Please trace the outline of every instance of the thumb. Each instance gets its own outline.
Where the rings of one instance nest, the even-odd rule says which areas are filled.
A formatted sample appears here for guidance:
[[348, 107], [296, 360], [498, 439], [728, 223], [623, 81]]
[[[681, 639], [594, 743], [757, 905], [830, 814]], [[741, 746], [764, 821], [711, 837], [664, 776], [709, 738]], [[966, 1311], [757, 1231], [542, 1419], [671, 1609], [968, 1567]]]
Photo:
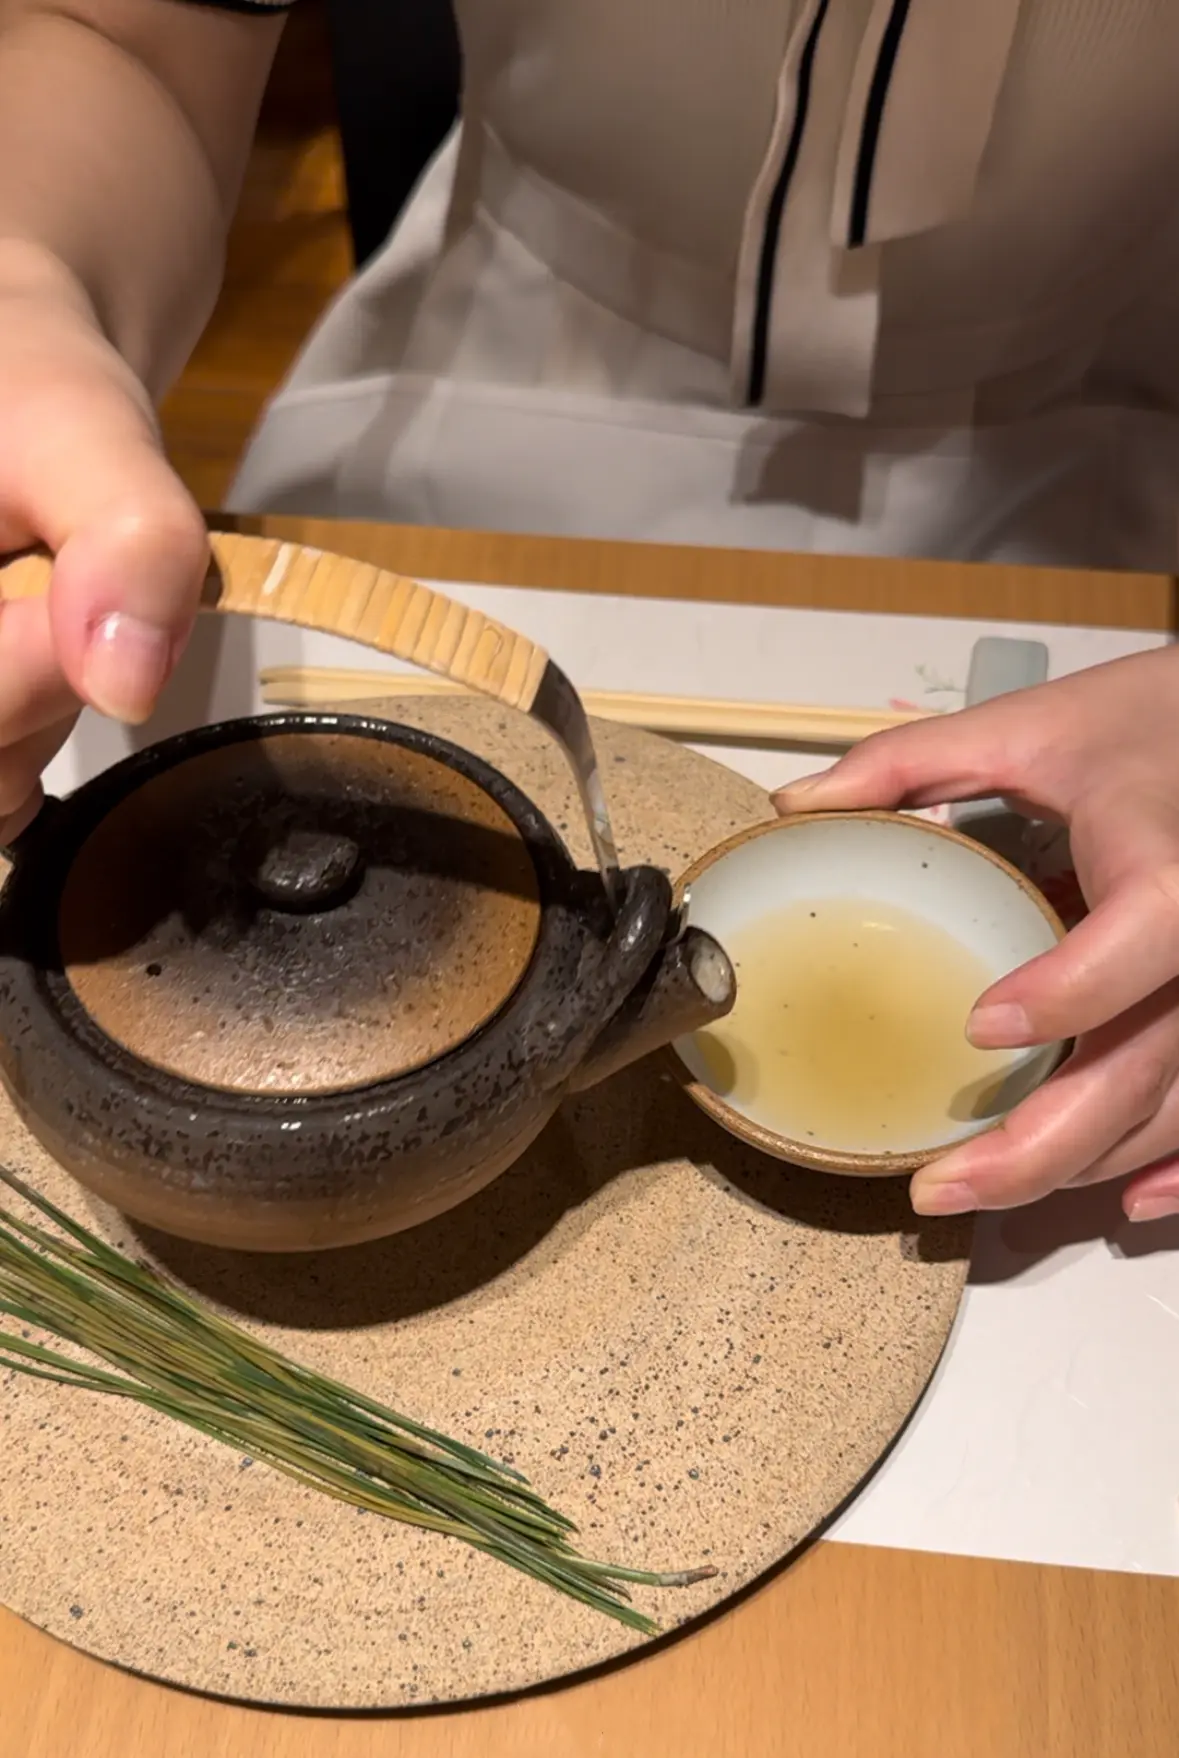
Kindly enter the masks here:
[[80, 698], [113, 719], [136, 725], [149, 717], [190, 633], [208, 563], [208, 543], [204, 522], [161, 460], [150, 455], [125, 469], [119, 502], [101, 507], [67, 539], [57, 554], [50, 594], [50, 621], [56, 653], [63, 672]]
[[54, 660], [75, 695], [110, 717], [135, 724], [147, 718], [191, 630], [208, 561], [207, 533], [200, 511], [162, 456], [148, 398], [116, 355], [88, 335], [77, 336], [66, 326], [51, 368], [42, 362], [16, 388], [0, 438], [0, 493], [8, 542], [39, 541], [57, 556], [49, 593], [48, 620]]

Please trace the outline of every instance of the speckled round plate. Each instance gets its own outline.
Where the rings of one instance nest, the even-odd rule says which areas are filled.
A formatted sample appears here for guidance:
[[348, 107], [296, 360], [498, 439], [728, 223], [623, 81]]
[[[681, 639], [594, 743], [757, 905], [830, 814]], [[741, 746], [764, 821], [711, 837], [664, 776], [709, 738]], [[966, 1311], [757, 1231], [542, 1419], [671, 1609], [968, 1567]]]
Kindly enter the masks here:
[[[717, 1578], [684, 1591], [638, 1596], [666, 1628], [695, 1619], [793, 1552], [851, 1495], [889, 1447], [918, 1402], [951, 1330], [966, 1272], [969, 1225], [914, 1220], [903, 1181], [861, 1182], [793, 1170], [747, 1149], [700, 1116], [655, 1060], [570, 1104], [527, 1157], [479, 1198], [406, 1236], [321, 1258], [248, 1259], [131, 1234], [115, 1215], [99, 1213], [0, 1107], [0, 1156], [54, 1199], [240, 1317], [286, 1351], [516, 1465], [550, 1501], [577, 1520], [586, 1552], [642, 1568], [715, 1565]], [[179, 1686], [275, 1705], [389, 1709], [527, 1689], [639, 1648], [644, 1639], [455, 1543], [362, 1515], [129, 1404], [0, 1374], [0, 1599], [38, 1626], [92, 1654]], [[754, 785], [683, 749], [629, 729], [597, 727], [623, 858], [681, 869], [697, 854], [769, 809]], [[558, 752], [532, 723], [479, 701], [387, 704], [396, 718], [433, 727], [493, 760], [530, 792], [587, 861], [571, 786]]]

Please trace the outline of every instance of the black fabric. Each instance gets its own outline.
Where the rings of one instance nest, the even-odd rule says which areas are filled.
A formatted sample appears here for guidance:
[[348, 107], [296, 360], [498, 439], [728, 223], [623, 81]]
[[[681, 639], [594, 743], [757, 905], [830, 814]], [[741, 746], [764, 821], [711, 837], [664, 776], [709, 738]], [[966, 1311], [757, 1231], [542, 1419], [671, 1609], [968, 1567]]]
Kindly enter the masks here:
[[264, 14], [290, 10], [298, 0], [180, 0], [180, 3], [195, 5], [214, 10], [225, 10], [240, 13], [249, 13]]
[[461, 78], [460, 46], [451, 0], [328, 0], [335, 83], [355, 256], [360, 266], [385, 242], [424, 168], [453, 125], [459, 109]]
[[[451, 0], [328, 0], [327, 6], [337, 104], [355, 261], [361, 267], [385, 242], [423, 170], [457, 119], [461, 82], [461, 53]], [[258, 15], [291, 9], [299, 0], [182, 0], [187, 4]]]

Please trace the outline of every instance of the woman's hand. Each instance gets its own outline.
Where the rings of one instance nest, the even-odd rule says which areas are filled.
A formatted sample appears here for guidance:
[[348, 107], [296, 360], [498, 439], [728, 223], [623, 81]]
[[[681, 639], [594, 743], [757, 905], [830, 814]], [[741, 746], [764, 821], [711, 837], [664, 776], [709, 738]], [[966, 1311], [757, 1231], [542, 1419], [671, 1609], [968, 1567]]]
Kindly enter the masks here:
[[0, 14], [0, 553], [36, 542], [48, 546], [58, 558], [48, 600], [0, 604], [0, 840], [10, 840], [37, 807], [40, 773], [66, 737], [82, 701], [125, 722], [147, 717], [191, 626], [206, 562], [206, 535], [197, 509], [161, 456], [151, 404], [179, 374], [216, 301], [225, 247], [262, 93], [283, 22], [278, 14], [159, 4], [159, 0], [4, 0]]
[[0, 844], [13, 838], [38, 808], [41, 772], [64, 742], [83, 702], [125, 723], [147, 718], [192, 626], [207, 560], [207, 539], [201, 514], [161, 456], [149, 400], [130, 369], [101, 335], [81, 292], [50, 262], [9, 253], [0, 287], [0, 553], [43, 542], [57, 557], [49, 598], [0, 603]]
[[1068, 824], [1074, 863], [1090, 912], [1060, 946], [1009, 975], [981, 997], [968, 1026], [971, 1041], [983, 1048], [1021, 1048], [1076, 1037], [1076, 1051], [1055, 1077], [1021, 1104], [1001, 1126], [956, 1149], [914, 1176], [911, 1195], [919, 1213], [947, 1214], [1024, 1205], [1056, 1189], [1134, 1174], [1122, 1200], [1132, 1221], [1179, 1213], [1179, 649], [1164, 649], [1106, 665], [942, 719], [924, 721], [868, 739], [823, 775], [790, 785], [774, 796], [779, 811], [922, 807], [1000, 794], [1027, 814]]

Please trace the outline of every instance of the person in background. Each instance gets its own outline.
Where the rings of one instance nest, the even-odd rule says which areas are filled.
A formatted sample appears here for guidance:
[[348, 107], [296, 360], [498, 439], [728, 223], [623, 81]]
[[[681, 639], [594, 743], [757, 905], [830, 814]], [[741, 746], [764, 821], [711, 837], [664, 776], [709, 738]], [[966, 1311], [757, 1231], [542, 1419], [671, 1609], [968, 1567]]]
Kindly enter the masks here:
[[[1175, 570], [1179, 560], [1179, 13], [1172, 0], [456, 0], [465, 71], [462, 114], [383, 249], [328, 312], [254, 435], [230, 497], [230, 507], [692, 543]], [[40, 775], [85, 703], [129, 723], [146, 719], [188, 636], [207, 553], [201, 517], [162, 455], [152, 406], [181, 369], [216, 300], [226, 236], [284, 9], [280, 0], [0, 0], [0, 550], [43, 541], [58, 558], [47, 602], [6, 604], [0, 617], [0, 817], [10, 838], [37, 808]], [[784, 792], [781, 807], [922, 804], [1000, 791], [1069, 823], [1090, 915], [1060, 949], [1002, 982], [974, 1014], [974, 1037], [995, 1047], [1077, 1035], [1078, 1053], [1008, 1124], [917, 1176], [914, 1202], [937, 1212], [1023, 1203], [1061, 1185], [1134, 1173], [1123, 1200], [1136, 1218], [1179, 1209], [1179, 792], [1170, 754], [1179, 742], [1179, 654], [1164, 650], [865, 744], [825, 777]]]

